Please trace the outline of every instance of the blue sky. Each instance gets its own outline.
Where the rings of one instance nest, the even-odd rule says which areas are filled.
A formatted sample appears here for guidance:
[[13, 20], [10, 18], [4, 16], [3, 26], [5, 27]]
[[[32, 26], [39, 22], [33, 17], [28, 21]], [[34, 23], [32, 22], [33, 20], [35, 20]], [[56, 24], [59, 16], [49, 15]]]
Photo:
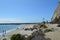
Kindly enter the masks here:
[[58, 0], [0, 0], [0, 22], [39, 22], [43, 21], [43, 18], [46, 18], [44, 19], [50, 21], [55, 9], [56, 9], [56, 8], [58, 4]]

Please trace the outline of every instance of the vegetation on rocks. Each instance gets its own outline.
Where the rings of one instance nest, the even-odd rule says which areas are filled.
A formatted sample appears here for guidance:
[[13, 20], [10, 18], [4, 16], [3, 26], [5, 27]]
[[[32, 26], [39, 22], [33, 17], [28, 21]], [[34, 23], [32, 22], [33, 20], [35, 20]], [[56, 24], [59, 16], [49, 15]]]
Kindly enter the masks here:
[[10, 39], [13, 40], [25, 40], [27, 39], [23, 36], [19, 34], [16, 34], [12, 35]]
[[7, 40], [5, 37], [3, 40]]

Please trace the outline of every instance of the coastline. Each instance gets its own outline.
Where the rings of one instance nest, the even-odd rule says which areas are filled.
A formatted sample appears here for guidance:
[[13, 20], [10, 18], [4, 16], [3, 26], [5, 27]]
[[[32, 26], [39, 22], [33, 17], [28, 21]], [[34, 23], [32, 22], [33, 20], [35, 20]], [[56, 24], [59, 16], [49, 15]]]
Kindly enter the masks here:
[[[27, 37], [30, 36], [34, 31], [35, 33], [35, 30], [31, 31], [32, 30], [25, 30], [25, 28], [31, 28], [36, 24], [32, 24], [28, 25], [19, 25], [21, 26], [17, 28], [12, 30], [8, 31], [7, 32], [5, 36], [6, 37], [0, 36], [0, 40], [3, 40], [1, 39], [6, 38], [8, 40], [10, 40], [10, 37], [14, 34], [21, 34]], [[56, 26], [58, 25], [56, 24], [51, 25], [53, 24], [45, 24], [48, 28], [49, 29], [53, 28], [54, 30], [55, 31], [45, 33], [45, 38], [51, 38], [49, 39], [54, 40], [58, 39], [59, 40], [60, 38], [59, 39], [60, 35], [59, 37], [60, 32], [60, 28]], [[54, 35], [53, 36], [53, 34], [54, 34]], [[57, 37], [57, 35], [58, 35], [58, 36]]]
[[[21, 24], [19, 27], [13, 29], [7, 30], [6, 29], [6, 34], [15, 30], [18, 28], [20, 29], [22, 26]], [[0, 35], [1, 36], [4, 34], [1, 32]]]
[[25, 31], [27, 30], [24, 30], [24, 28], [29, 28], [35, 26], [32, 24], [28, 25], [24, 24], [26, 25], [19, 26], [21, 27], [10, 32], [6, 33], [5, 37], [0, 36], [0, 39], [7, 38], [7, 40], [10, 40], [10, 37], [14, 34], [19, 34], [27, 36], [29, 36], [34, 32], [30, 30]]

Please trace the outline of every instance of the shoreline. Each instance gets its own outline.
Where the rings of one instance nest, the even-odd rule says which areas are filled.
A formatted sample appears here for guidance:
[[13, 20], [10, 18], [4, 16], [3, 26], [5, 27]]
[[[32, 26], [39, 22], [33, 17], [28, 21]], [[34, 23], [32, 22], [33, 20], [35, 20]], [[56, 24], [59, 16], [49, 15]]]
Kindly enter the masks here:
[[29, 36], [34, 32], [30, 30], [25, 31], [24, 29], [26, 28], [30, 28], [34, 26], [34, 24], [26, 25], [25, 23], [24, 25], [20, 25], [20, 27], [18, 27], [15, 29], [5, 34], [5, 37], [1, 36], [0, 35], [0, 39], [7, 38], [7, 40], [10, 40], [10, 37], [14, 34], [19, 34], [27, 36]]
[[[20, 25], [19, 27], [12, 29], [6, 31], [6, 34], [15, 30], [19, 28], [19, 29], [24, 25]], [[3, 34], [3, 32], [1, 32], [0, 35], [1, 37]]]

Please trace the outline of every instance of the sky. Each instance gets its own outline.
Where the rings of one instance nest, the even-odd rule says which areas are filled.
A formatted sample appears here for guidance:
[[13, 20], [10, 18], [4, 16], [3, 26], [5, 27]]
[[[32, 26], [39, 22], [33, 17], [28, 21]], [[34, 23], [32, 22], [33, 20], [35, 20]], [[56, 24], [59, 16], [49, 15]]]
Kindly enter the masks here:
[[42, 22], [43, 21], [43, 17], [45, 21], [50, 21], [56, 8], [58, 4], [58, 1], [60, 0], [0, 0], [0, 23], [9, 22], [24, 22], [22, 23], [27, 22]]

